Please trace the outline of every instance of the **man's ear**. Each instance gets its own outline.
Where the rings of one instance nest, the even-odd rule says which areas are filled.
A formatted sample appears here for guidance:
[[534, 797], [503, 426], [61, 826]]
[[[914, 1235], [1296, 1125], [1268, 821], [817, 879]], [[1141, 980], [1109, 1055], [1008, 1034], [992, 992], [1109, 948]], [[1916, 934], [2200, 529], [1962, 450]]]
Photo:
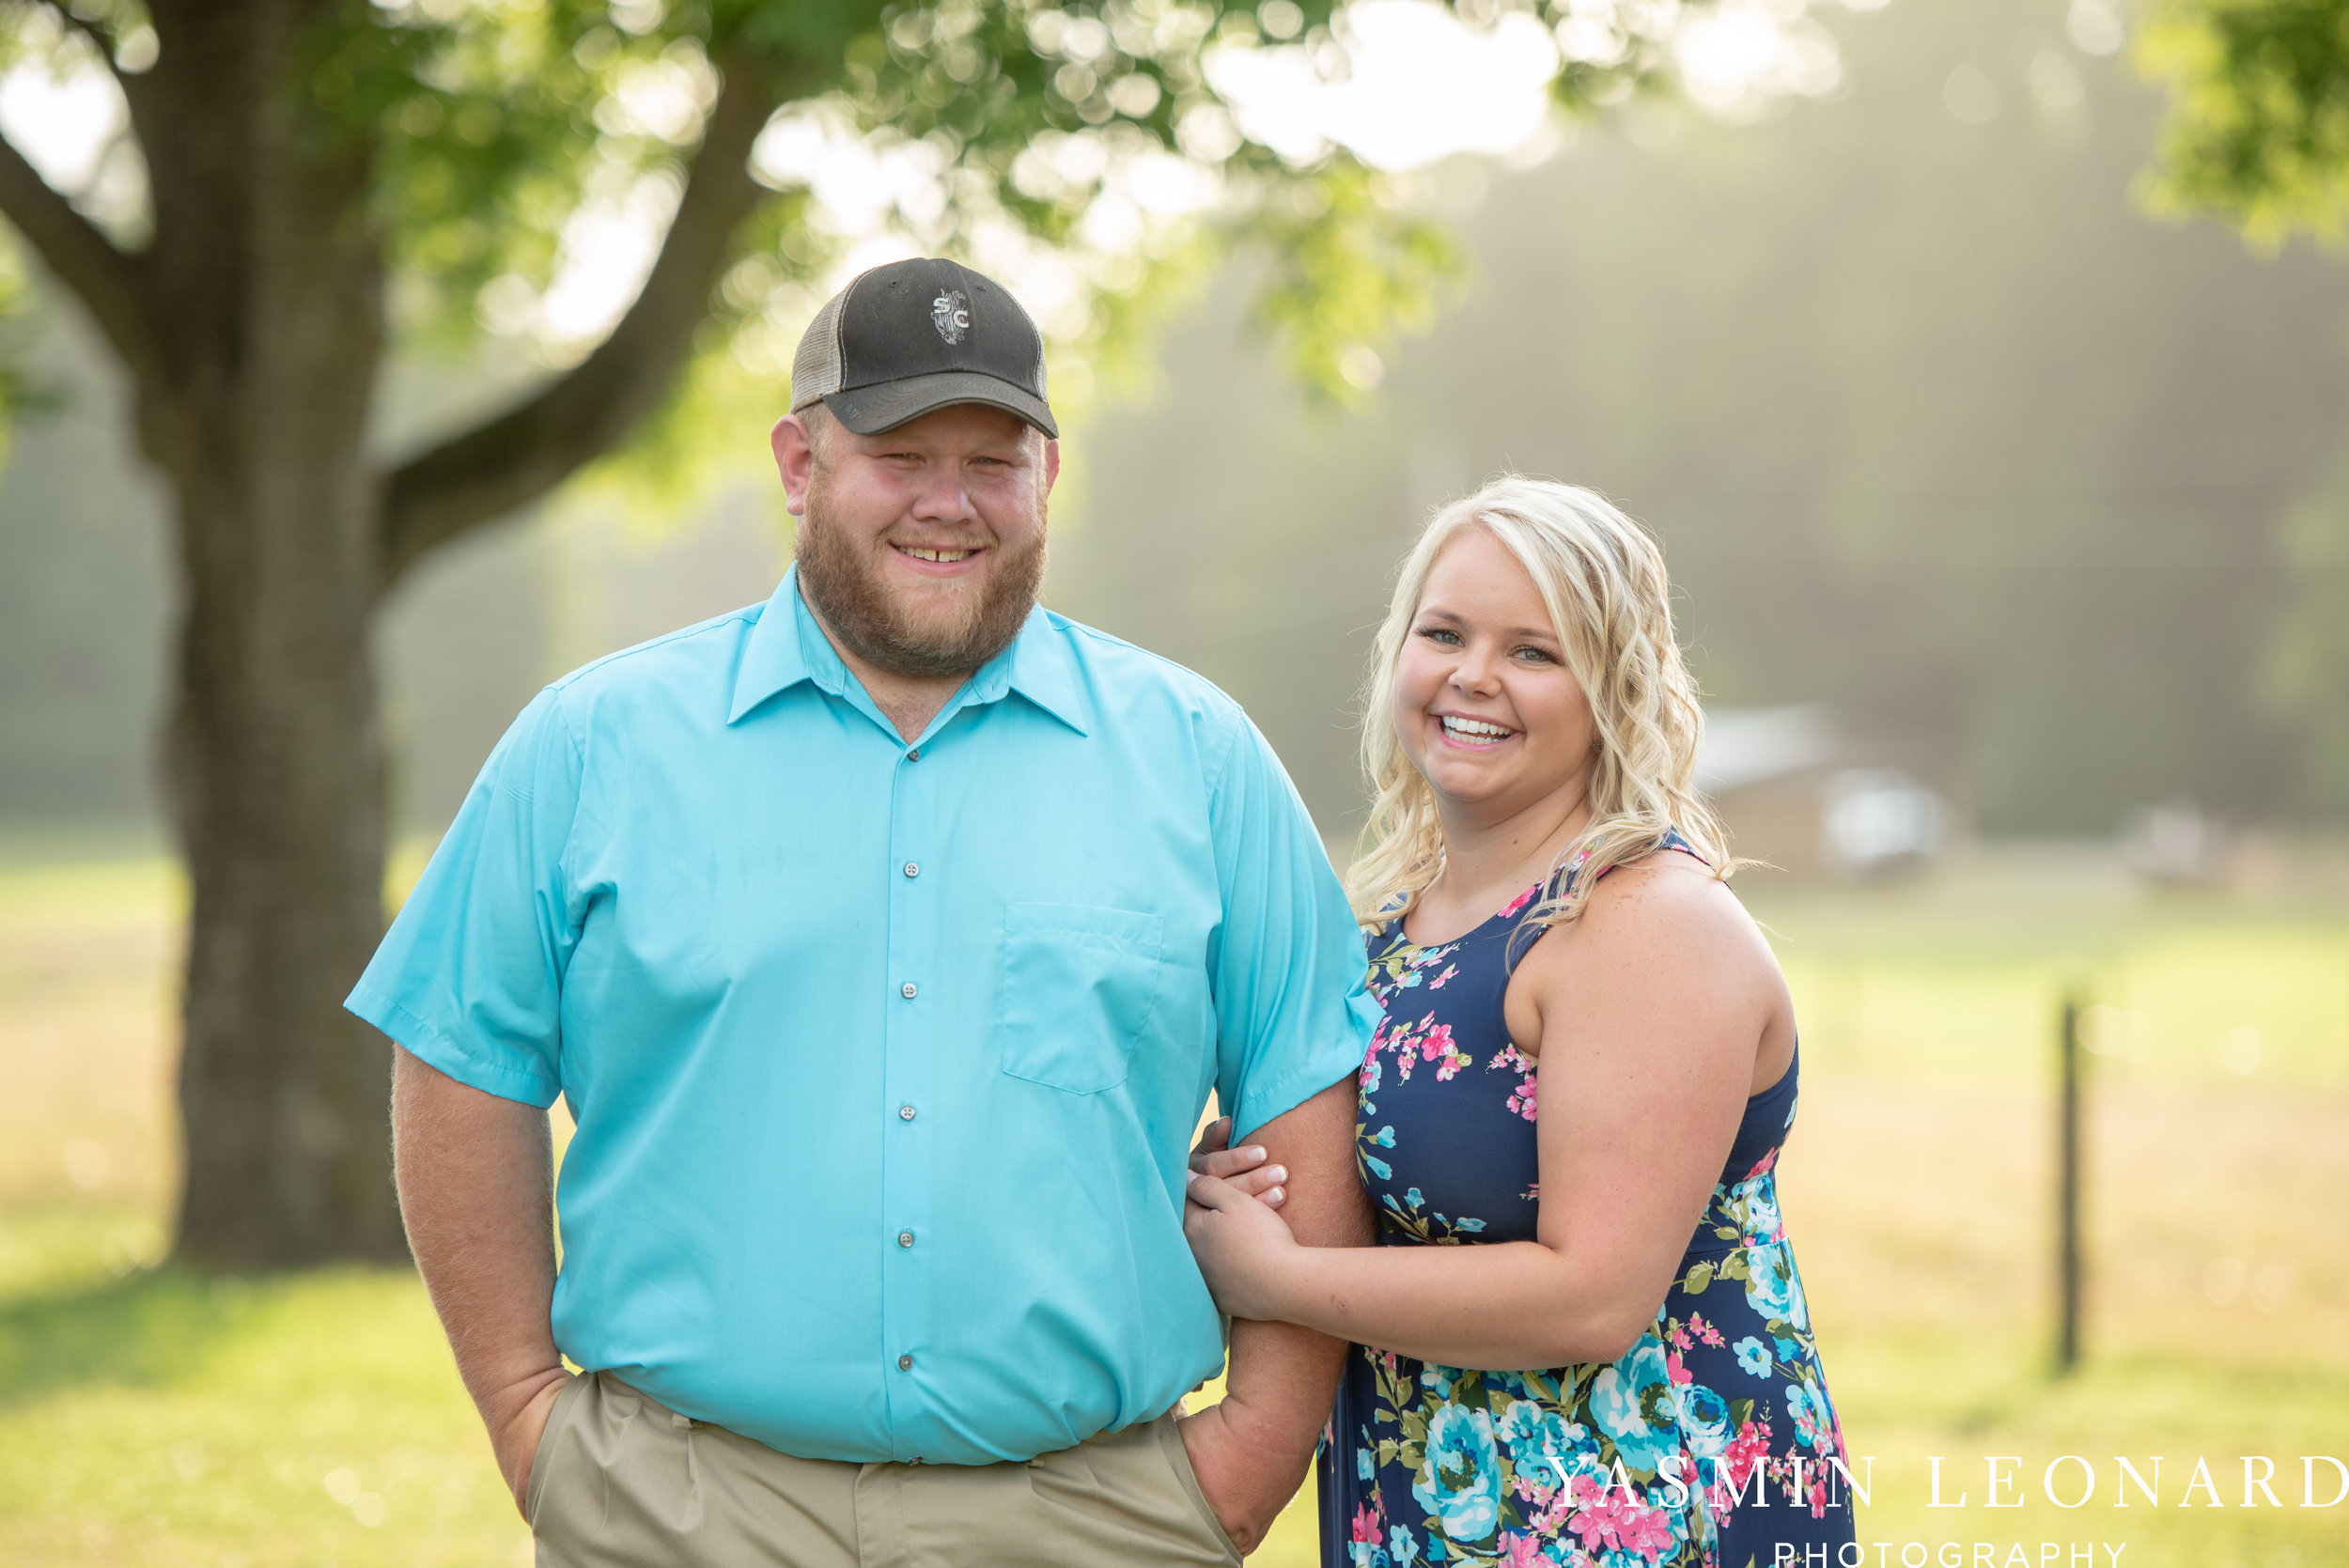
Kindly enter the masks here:
[[1044, 446], [1044, 494], [1049, 497], [1056, 481], [1061, 460], [1059, 444], [1056, 439], [1047, 438]]
[[786, 497], [786, 510], [794, 517], [803, 516], [816, 460], [812, 435], [801, 416], [788, 412], [775, 423], [770, 431], [770, 447]]

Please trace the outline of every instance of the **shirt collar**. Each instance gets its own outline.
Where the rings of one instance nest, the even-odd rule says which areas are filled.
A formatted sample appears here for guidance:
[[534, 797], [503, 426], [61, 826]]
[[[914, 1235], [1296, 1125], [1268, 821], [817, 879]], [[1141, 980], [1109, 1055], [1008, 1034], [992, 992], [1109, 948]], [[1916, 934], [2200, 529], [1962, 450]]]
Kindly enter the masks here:
[[[750, 633], [736, 676], [728, 722], [735, 722], [776, 694], [804, 680], [833, 695], [846, 696], [856, 683], [799, 593], [796, 566], [786, 574]], [[979, 668], [965, 690], [940, 716], [962, 706], [996, 701], [1014, 691], [1081, 735], [1088, 734], [1094, 718], [1074, 653], [1052, 615], [1039, 606], [1033, 609], [1012, 644]]]

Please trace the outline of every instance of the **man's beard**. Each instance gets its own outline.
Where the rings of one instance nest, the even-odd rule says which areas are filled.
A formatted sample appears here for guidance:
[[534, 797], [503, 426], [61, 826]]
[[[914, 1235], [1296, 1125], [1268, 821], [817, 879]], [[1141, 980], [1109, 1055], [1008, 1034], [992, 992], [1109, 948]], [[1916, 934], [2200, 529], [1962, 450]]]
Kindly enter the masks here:
[[878, 540], [868, 554], [828, 517], [819, 489], [812, 486], [794, 546], [801, 590], [830, 629], [848, 650], [872, 667], [901, 677], [932, 678], [971, 673], [1013, 643], [1036, 601], [1046, 560], [1046, 530], [1039, 525], [1032, 541], [1015, 550], [997, 546], [975, 605], [947, 625], [925, 625], [905, 614], [881, 579], [879, 552], [892, 547]]

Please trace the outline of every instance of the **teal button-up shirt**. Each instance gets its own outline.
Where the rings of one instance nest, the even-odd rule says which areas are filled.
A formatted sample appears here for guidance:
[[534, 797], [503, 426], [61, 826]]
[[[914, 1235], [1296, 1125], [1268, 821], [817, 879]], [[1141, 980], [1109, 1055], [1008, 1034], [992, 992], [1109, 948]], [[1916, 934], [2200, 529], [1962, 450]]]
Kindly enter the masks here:
[[1229, 698], [1184, 669], [1042, 610], [908, 745], [860, 687], [804, 607], [792, 574], [769, 601], [595, 662], [541, 692], [501, 742], [347, 1005], [424, 1061], [474, 1088], [541, 1107], [563, 1095], [576, 1122], [557, 1191], [564, 1254], [552, 1309], [557, 1345], [677, 1409], [803, 1458], [971, 1464], [1028, 1457], [1158, 1415], [1221, 1362], [1219, 1319], [1181, 1233], [1186, 1145], [1212, 1087], [1240, 1137], [1358, 1069], [1373, 1022], [1361, 937], [1308, 815], [1267, 744]]

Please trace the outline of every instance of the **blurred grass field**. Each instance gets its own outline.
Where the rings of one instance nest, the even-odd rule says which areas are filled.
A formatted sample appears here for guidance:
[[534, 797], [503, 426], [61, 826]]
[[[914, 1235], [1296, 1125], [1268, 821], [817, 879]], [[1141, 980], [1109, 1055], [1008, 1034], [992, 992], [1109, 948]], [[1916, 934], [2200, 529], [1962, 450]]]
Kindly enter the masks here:
[[[1785, 1204], [1853, 1452], [1875, 1457], [1866, 1560], [1930, 1560], [2046, 1565], [2086, 1545], [2123, 1568], [2349, 1564], [2349, 1507], [2299, 1509], [2300, 1454], [2349, 1454], [2349, 893], [2287, 876], [2254, 893], [2152, 895], [2132, 887], [2102, 856], [2043, 850], [1988, 853], [1923, 885], [1864, 891], [1753, 886], [1748, 899], [1778, 942], [1804, 1018], [1805, 1094], [1783, 1177]], [[171, 975], [182, 893], [168, 864], [151, 858], [46, 862], [19, 851], [0, 862], [0, 1561], [11, 1564], [521, 1564], [530, 1556], [416, 1281], [409, 1274], [343, 1269], [272, 1279], [204, 1280], [160, 1268], [171, 1190]], [[2049, 1377], [2054, 1011], [2067, 991], [2090, 1001], [2088, 1362], [2068, 1380]], [[2164, 1457], [2162, 1508], [2113, 1509], [2114, 1456]], [[2100, 1491], [2076, 1511], [2042, 1498], [2041, 1472], [2061, 1453], [2095, 1464]], [[1252, 1561], [1292, 1568], [1315, 1561], [1310, 1494]], [[2281, 1509], [2240, 1507], [2245, 1454], [2273, 1456]], [[2009, 1455], [2027, 1503], [1984, 1510], [1984, 1458]], [[1935, 1454], [1968, 1509], [1929, 1510], [1925, 1461]], [[2227, 1507], [2175, 1506], [2199, 1455]]]

